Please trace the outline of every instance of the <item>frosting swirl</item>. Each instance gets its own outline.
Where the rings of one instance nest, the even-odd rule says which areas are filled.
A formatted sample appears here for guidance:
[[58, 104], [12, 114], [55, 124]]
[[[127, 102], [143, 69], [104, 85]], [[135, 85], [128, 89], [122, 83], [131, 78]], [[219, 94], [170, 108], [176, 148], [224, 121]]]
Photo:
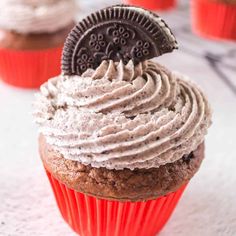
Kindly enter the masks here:
[[4, 0], [0, 2], [0, 27], [3, 29], [12, 30], [21, 33], [49, 33], [54, 32], [65, 27], [70, 24], [73, 20], [75, 16], [75, 11], [76, 9], [74, 0], [41, 0], [43, 1], [35, 0]]
[[197, 148], [203, 140], [211, 121], [211, 110], [203, 93], [194, 85], [190, 82], [185, 80], [183, 76], [172, 73], [162, 66], [151, 61], [147, 61], [134, 66], [131, 60], [128, 64], [103, 61], [96, 70], [89, 69], [81, 76], [59, 76], [50, 80], [41, 87], [41, 93], [37, 94], [34, 114], [36, 122], [40, 125], [40, 131], [46, 138], [47, 142], [68, 159], [79, 161], [86, 165], [90, 164], [94, 167], [105, 167], [109, 169], [117, 169], [130, 168], [128, 169], [158, 167], [167, 163], [176, 161]]

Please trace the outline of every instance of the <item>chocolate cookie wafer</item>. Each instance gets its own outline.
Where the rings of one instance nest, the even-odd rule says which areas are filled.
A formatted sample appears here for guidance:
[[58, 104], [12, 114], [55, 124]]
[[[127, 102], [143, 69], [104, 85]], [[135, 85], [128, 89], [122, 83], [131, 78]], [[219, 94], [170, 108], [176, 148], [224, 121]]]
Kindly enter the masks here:
[[123, 61], [125, 64], [131, 60], [136, 64], [142, 61], [153, 58], [172, 51], [178, 48], [176, 40], [173, 34], [165, 22], [157, 15], [141, 8], [125, 5], [116, 5], [101, 10], [91, 14], [76, 25], [67, 38], [64, 48], [62, 59], [62, 70], [65, 75], [71, 75], [75, 74], [80, 75], [89, 68], [97, 68], [103, 60]]

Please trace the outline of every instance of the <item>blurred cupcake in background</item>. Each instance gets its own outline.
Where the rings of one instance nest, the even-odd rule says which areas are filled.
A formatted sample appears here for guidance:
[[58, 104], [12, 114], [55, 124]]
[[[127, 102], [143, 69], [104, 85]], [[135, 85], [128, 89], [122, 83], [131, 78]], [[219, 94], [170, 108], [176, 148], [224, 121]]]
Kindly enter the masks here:
[[156, 10], [168, 10], [173, 9], [176, 5], [177, 0], [124, 0], [125, 2], [125, 3], [137, 6], [143, 7], [147, 9], [155, 11]]
[[192, 23], [193, 31], [200, 35], [210, 38], [218, 38], [232, 40], [236, 40], [236, 0], [192, 0]]
[[0, 3], [0, 78], [9, 84], [20, 87], [29, 88], [36, 88], [38, 87], [49, 78], [60, 73], [60, 61], [63, 44], [69, 32], [74, 25], [74, 18], [76, 10], [75, 0], [2, 0]]

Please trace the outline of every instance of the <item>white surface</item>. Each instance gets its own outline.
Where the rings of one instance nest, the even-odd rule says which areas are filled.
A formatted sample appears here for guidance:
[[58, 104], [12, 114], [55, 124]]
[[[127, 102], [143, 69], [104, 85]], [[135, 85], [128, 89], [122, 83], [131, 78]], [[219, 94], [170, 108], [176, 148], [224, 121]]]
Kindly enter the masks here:
[[[186, 6], [182, 4], [178, 10], [160, 15], [171, 25], [175, 32], [180, 45], [179, 51], [161, 57], [157, 60], [170, 68], [186, 73], [201, 86], [208, 95], [214, 110], [213, 125], [210, 130], [206, 142], [206, 158], [200, 170], [190, 183], [173, 216], [160, 235], [165, 236], [231, 236], [236, 235], [236, 192], [235, 188], [236, 180], [236, 143], [235, 139], [236, 131], [236, 44], [230, 43], [218, 43], [204, 40], [194, 36], [190, 32]], [[37, 150], [37, 131], [36, 126], [32, 124], [31, 107], [34, 91], [21, 90], [10, 87], [0, 82], [0, 202], [0, 236], [19, 236], [23, 235], [46, 236], [74, 236], [74, 234], [61, 218], [58, 211], [50, 188], [42, 167]], [[218, 58], [216, 71], [211, 66], [205, 56], [209, 53], [214, 54], [213, 60]], [[86, 4], [83, 13], [94, 10]], [[218, 68], [221, 72], [217, 73]]]

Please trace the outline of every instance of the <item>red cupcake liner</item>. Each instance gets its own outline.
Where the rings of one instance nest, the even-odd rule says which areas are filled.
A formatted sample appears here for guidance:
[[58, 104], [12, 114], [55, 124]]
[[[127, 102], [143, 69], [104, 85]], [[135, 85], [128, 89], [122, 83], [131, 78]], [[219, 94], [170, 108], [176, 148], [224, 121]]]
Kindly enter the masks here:
[[71, 227], [71, 228], [81, 236], [155, 236], [163, 227], [173, 212], [186, 186], [186, 185], [183, 186], [178, 190], [165, 196], [159, 198], [155, 200], [149, 200], [145, 202], [123, 202], [100, 199], [77, 192], [67, 187], [56, 179], [46, 170], [47, 175], [51, 184], [59, 209], [64, 219]]
[[42, 50], [29, 50], [31, 51], [25, 50], [26, 51], [20, 50], [0, 49], [0, 78], [7, 83], [14, 86], [25, 88], [37, 88], [46, 81], [50, 78], [55, 76], [60, 73], [60, 65], [61, 59], [62, 47], [54, 48]]
[[176, 0], [124, 0], [126, 4], [134, 5], [137, 6], [145, 8], [151, 10], [168, 10], [174, 8], [176, 5]]
[[192, 0], [192, 27], [194, 32], [204, 37], [213, 38], [236, 40], [236, 4], [228, 4], [220, 2], [215, 1], [199, 0]]

